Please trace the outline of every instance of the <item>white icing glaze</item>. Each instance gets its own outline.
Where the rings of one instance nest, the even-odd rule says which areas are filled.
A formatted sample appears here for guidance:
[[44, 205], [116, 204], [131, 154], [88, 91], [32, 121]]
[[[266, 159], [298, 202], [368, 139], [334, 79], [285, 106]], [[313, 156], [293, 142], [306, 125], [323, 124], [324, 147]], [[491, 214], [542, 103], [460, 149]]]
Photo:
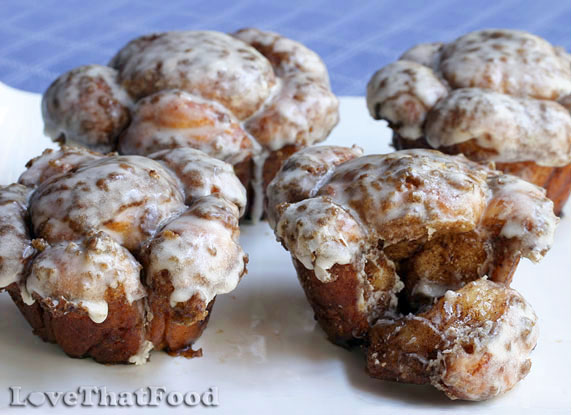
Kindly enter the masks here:
[[416, 62], [427, 67], [435, 70], [438, 68], [440, 57], [440, 53], [444, 44], [441, 42], [435, 42], [431, 43], [424, 43], [414, 46], [406, 51], [398, 60], [402, 60]]
[[570, 93], [570, 55], [560, 48], [556, 48], [542, 38], [523, 31], [511, 30], [488, 29], [469, 33], [443, 46], [439, 69], [452, 87], [456, 88], [471, 87], [485, 88], [511, 95], [526, 96], [542, 99], [555, 99]]
[[518, 98], [508, 95], [475, 88], [456, 89], [433, 107], [425, 125], [425, 136], [428, 143], [435, 148], [450, 146], [473, 139], [479, 147], [491, 150], [487, 155], [487, 160], [507, 162], [532, 161], [539, 165], [554, 166], [562, 166], [570, 163], [570, 113], [556, 102], [526, 98]]
[[412, 381], [416, 383], [429, 383], [441, 390], [451, 399], [480, 400], [490, 399], [513, 388], [516, 383], [526, 376], [530, 368], [530, 355], [536, 344], [538, 337], [537, 317], [530, 306], [519, 293], [503, 285], [488, 281], [485, 277], [470, 283], [457, 291], [448, 291], [426, 311], [418, 314], [388, 316], [378, 321], [372, 329], [368, 354], [368, 370], [375, 377], [388, 380]]
[[79, 242], [61, 242], [48, 247], [35, 258], [26, 281], [26, 290], [30, 296], [37, 294], [42, 298], [50, 298], [57, 299], [61, 297], [67, 301], [87, 311], [91, 320], [97, 323], [102, 323], [108, 316], [108, 304], [106, 295], [107, 289], [122, 290], [125, 300], [130, 304], [146, 296], [146, 291], [140, 281], [140, 274], [141, 266], [128, 251], [103, 232], [91, 235]]
[[451, 288], [447, 285], [441, 284], [432, 280], [428, 280], [421, 278], [414, 286], [411, 292], [412, 296], [422, 296], [428, 298], [440, 298]]
[[174, 220], [167, 224], [153, 240], [147, 249], [146, 259], [147, 265], [146, 271], [149, 286], [154, 278], [161, 278], [162, 272], [167, 271], [174, 289], [170, 298], [170, 303], [173, 308], [179, 303], [187, 301], [197, 294], [207, 305], [216, 295], [230, 292], [236, 287], [245, 270], [245, 256], [238, 242], [238, 210], [236, 206], [217, 196], [208, 196], [197, 200], [190, 209]]
[[[319, 56], [299, 43], [271, 32], [246, 29], [231, 35], [209, 31], [191, 31], [158, 33], [134, 39], [118, 52], [107, 67], [92, 65], [78, 68], [60, 77], [44, 96], [44, 116], [47, 132], [55, 139], [64, 134], [66, 142], [76, 142], [101, 151], [108, 151], [118, 148], [121, 153], [146, 155], [163, 149], [188, 146], [235, 165], [252, 160], [253, 197], [251, 218], [256, 221], [262, 217], [264, 199], [263, 166], [271, 151], [277, 151], [287, 146], [301, 147], [324, 140], [338, 121], [338, 101], [331, 91], [326, 67]], [[133, 107], [131, 99], [140, 100]]]
[[553, 202], [546, 198], [544, 190], [519, 178], [509, 175], [502, 175], [489, 178], [488, 183], [493, 192], [483, 219], [482, 219], [486, 227], [489, 220], [495, 225], [503, 224], [499, 236], [515, 241], [514, 249], [518, 249], [521, 255], [526, 257], [535, 262], [539, 262], [553, 244], [555, 229], [560, 219], [553, 214]]
[[228, 108], [240, 119], [246, 118], [254, 113], [262, 104], [270, 94], [270, 90], [275, 81], [273, 72], [269, 62], [257, 50], [226, 34], [212, 31], [183, 31], [181, 32], [169, 32], [145, 36], [135, 39], [126, 45], [112, 60], [110, 65], [119, 70], [121, 83], [133, 96], [139, 98], [164, 89], [181, 89], [220, 102]]
[[243, 129], [234, 115], [224, 106], [214, 101], [208, 100], [181, 90], [166, 90], [153, 94], [138, 101], [133, 111], [131, 124], [119, 140], [119, 152], [123, 154], [136, 154], [147, 155], [160, 150], [181, 147], [189, 147], [198, 149], [215, 158], [227, 161], [232, 164], [242, 161], [254, 150], [252, 139]]
[[129, 107], [133, 104], [125, 90], [119, 86], [116, 79], [117, 71], [110, 67], [98, 65], [86, 65], [74, 69], [60, 76], [49, 88], [44, 95], [42, 103], [42, 109], [45, 126], [45, 134], [55, 140], [63, 136], [67, 143], [84, 145], [98, 151], [107, 152], [114, 148], [116, 138], [126, 126], [129, 121]]
[[0, 291], [13, 283], [21, 280], [27, 260], [33, 255], [34, 251], [32, 247], [29, 234], [26, 223], [26, 208], [30, 189], [24, 186], [17, 184], [13, 184], [8, 186], [0, 186]]
[[408, 150], [382, 155], [365, 156], [351, 160], [339, 166], [327, 182], [316, 194], [327, 195], [338, 204], [353, 210], [365, 225], [387, 244], [391, 244], [406, 240], [410, 240], [432, 234], [435, 230], [454, 226], [466, 232], [475, 228], [485, 208], [488, 194], [486, 178], [490, 170], [468, 160], [462, 156], [448, 156], [438, 152], [429, 150]]
[[363, 154], [363, 150], [356, 146], [350, 148], [335, 146], [316, 146], [303, 149], [295, 153], [284, 163], [279, 172], [267, 187], [267, 218], [270, 226], [274, 229], [276, 222], [276, 207], [283, 202], [296, 202], [309, 197], [313, 197], [323, 183], [327, 181], [338, 165], [348, 160], [358, 157]]
[[331, 281], [332, 275], [327, 271], [336, 264], [342, 265], [352, 263], [362, 251], [362, 241], [365, 235], [358, 222], [344, 209], [327, 198], [323, 197], [309, 199], [293, 204], [286, 204], [281, 207], [282, 213], [276, 227], [276, 235], [293, 257], [297, 259], [308, 269], [315, 271], [316, 278], [325, 283]]
[[31, 197], [30, 206], [31, 219], [36, 235], [45, 239], [52, 243], [56, 241], [73, 240], [92, 230], [103, 230], [129, 249], [136, 250], [143, 241], [153, 235], [163, 222], [184, 209], [184, 198], [179, 182], [173, 174], [156, 161], [138, 156], [112, 156], [84, 164], [75, 171], [53, 177], [40, 185]]
[[[506, 307], [500, 318], [494, 321], [487, 319], [477, 327], [459, 324], [450, 327], [444, 332], [449, 344], [440, 352], [436, 360], [429, 363], [429, 368], [435, 371], [431, 379], [433, 385], [442, 390], [452, 399], [461, 398], [471, 400], [487, 399], [505, 392], [510, 389], [527, 374], [530, 363], [529, 355], [536, 345], [539, 333], [536, 314], [527, 302], [515, 291], [502, 287], [509, 292]], [[450, 291], [445, 294], [444, 300], [454, 304], [459, 294]], [[482, 280], [472, 284], [484, 285], [478, 289], [495, 289], [493, 283]], [[474, 349], [469, 354], [464, 347], [469, 343]], [[479, 312], [478, 307], [474, 307], [470, 312]]]
[[83, 147], [72, 147], [63, 145], [59, 150], [46, 149], [40, 156], [33, 159], [28, 162], [26, 171], [20, 176], [18, 182], [27, 186], [37, 186], [46, 180], [55, 175], [67, 172], [78, 167], [84, 163], [101, 158], [101, 154], [89, 150]]
[[136, 354], [132, 356], [128, 359], [129, 363], [132, 363], [136, 365], [141, 365], [145, 364], [149, 360], [149, 356], [154, 347], [153, 343], [147, 340], [143, 340], [141, 344], [140, 348]]
[[198, 198], [212, 194], [219, 194], [224, 198], [237, 205], [240, 210], [240, 214], [243, 214], [246, 203], [246, 190], [234, 173], [233, 167], [229, 164], [209, 156], [201, 151], [186, 147], [162, 151], [150, 155], [149, 157], [155, 160], [162, 161], [168, 167], [173, 170], [181, 181], [185, 191], [186, 199], [185, 204], [190, 205]]
[[300, 43], [284, 37], [276, 33], [268, 31], [263, 31], [253, 28], [248, 28], [237, 31], [233, 36], [254, 47], [270, 60], [276, 73], [280, 77], [286, 74], [301, 71], [312, 75], [329, 83], [327, 70], [321, 58], [315, 53]]
[[371, 116], [377, 119], [384, 119], [389, 121], [394, 129], [403, 137], [409, 139], [417, 139], [423, 135], [423, 126], [428, 110], [435, 105], [438, 100], [447, 95], [448, 91], [446, 86], [441, 82], [431, 69], [419, 63], [405, 60], [399, 60], [384, 67], [374, 74], [367, 85], [367, 104]]
[[[542, 189], [516, 177], [507, 175], [470, 161], [463, 156], [450, 156], [431, 150], [410, 150], [381, 155], [362, 156], [322, 169], [334, 160], [336, 152], [343, 155], [342, 150], [327, 146], [321, 151], [316, 148], [309, 148], [295, 155], [278, 174], [268, 190], [279, 194], [270, 199], [275, 206], [269, 209], [272, 224], [276, 222], [275, 233], [286, 249], [308, 269], [314, 269], [319, 280], [328, 281], [327, 269], [334, 264], [353, 263], [359, 273], [366, 252], [378, 252], [378, 246], [388, 247], [403, 242], [430, 239], [435, 235], [458, 234], [470, 231], [483, 240], [487, 256], [480, 268], [481, 275], [489, 269], [496, 244], [502, 243], [502, 256], [517, 258], [523, 256], [538, 262], [551, 247], [558, 218], [552, 213], [553, 205]], [[419, 275], [420, 285], [411, 287], [415, 293], [427, 293], [438, 297], [452, 286], [436, 284]], [[355, 240], [358, 234], [363, 244], [358, 253], [357, 245], [346, 242]], [[320, 158], [328, 162], [322, 164]]]
[[[403, 54], [399, 61], [382, 68], [371, 79], [367, 98], [370, 111], [374, 117], [386, 119], [401, 138], [414, 140], [424, 137], [432, 148], [441, 148], [475, 139], [478, 146], [486, 150], [470, 156], [508, 163], [532, 161], [540, 165], [560, 167], [570, 163], [570, 115], [552, 100], [569, 109], [570, 81], [570, 55], [560, 48], [554, 47], [541, 38], [522, 31], [490, 29], [470, 33], [450, 43], [428, 43], [415, 46]], [[423, 101], [411, 92], [397, 94], [398, 99], [381, 99], [386, 96], [394, 96], [393, 91], [433, 91], [439, 81], [451, 91], [426, 106], [420, 105]], [[383, 85], [379, 79], [385, 71], [391, 73], [397, 68], [410, 66], [423, 77], [406, 74]], [[432, 88], [426, 83], [429, 78], [432, 82]], [[417, 69], [419, 64], [424, 66], [423, 70]], [[416, 100], [408, 98], [411, 93]]]
[[[139, 349], [125, 361], [136, 364], [145, 364], [154, 345], [144, 337], [162, 335], [147, 325], [154, 319], [148, 304], [147, 292], [141, 281], [140, 271], [152, 282], [154, 277], [162, 278], [166, 271], [174, 291], [165, 298], [173, 307], [198, 295], [197, 299], [208, 304], [218, 295], [233, 290], [246, 270], [247, 258], [239, 244], [238, 220], [246, 202], [246, 191], [234, 173], [231, 165], [191, 148], [180, 148], [156, 153], [153, 157], [104, 155], [77, 148], [63, 146], [59, 151], [47, 151], [28, 164], [29, 170], [20, 179], [36, 188], [16, 184], [0, 188], [0, 290], [18, 282], [22, 301], [29, 306], [40, 299], [43, 310], [53, 316], [71, 313], [86, 313], [92, 321], [98, 324], [109, 321], [109, 313], [128, 304], [133, 304], [144, 326], [137, 326], [141, 337]], [[164, 292], [152, 283], [149, 287], [159, 295]], [[194, 311], [176, 310], [186, 318]], [[144, 270], [134, 255], [144, 261]], [[209, 308], [201, 318], [204, 325]], [[31, 242], [30, 233], [38, 237]], [[57, 338], [59, 329], [52, 327]], [[38, 309], [30, 309], [30, 313], [38, 313]]]
[[265, 32], [255, 29], [243, 29], [233, 35], [258, 49], [271, 63], [276, 74], [281, 80], [279, 89], [267, 103], [244, 126], [256, 138], [261, 145], [270, 150], [277, 150], [285, 146], [294, 144], [305, 146], [324, 140], [339, 120], [338, 111], [338, 101], [331, 91], [326, 67], [319, 56], [299, 43], [271, 32]]
[[281, 90], [267, 106], [262, 111], [246, 122], [245, 127], [257, 140], [261, 145], [270, 150], [278, 150], [287, 145], [307, 146], [324, 140], [339, 121], [338, 108], [338, 100], [329, 89], [328, 85], [317, 81], [309, 75], [301, 74], [290, 74], [284, 78]]

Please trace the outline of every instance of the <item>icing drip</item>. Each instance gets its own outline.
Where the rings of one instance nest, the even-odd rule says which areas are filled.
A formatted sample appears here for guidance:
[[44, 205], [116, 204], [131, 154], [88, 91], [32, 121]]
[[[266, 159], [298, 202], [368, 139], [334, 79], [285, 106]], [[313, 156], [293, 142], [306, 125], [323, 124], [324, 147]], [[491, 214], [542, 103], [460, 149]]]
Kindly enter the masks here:
[[331, 281], [331, 276], [328, 270], [335, 264], [348, 264], [355, 261], [362, 248], [362, 240], [365, 235], [357, 221], [341, 207], [327, 198], [312, 198], [296, 203], [287, 205], [281, 215], [276, 227], [276, 236], [284, 245], [288, 251], [308, 269], [314, 270], [317, 278], [324, 283]]
[[141, 266], [128, 251], [103, 232], [99, 232], [92, 235], [80, 242], [61, 242], [47, 247], [35, 258], [26, 282], [25, 288], [29, 296], [24, 296], [24, 301], [28, 304], [33, 303], [34, 293], [41, 297], [56, 300], [62, 298], [66, 301], [86, 310], [92, 320], [96, 323], [101, 323], [106, 320], [108, 314], [107, 289], [118, 290], [129, 304], [141, 299], [146, 296], [146, 291], [140, 281], [140, 275]]
[[174, 288], [170, 298], [171, 307], [189, 300], [196, 294], [207, 304], [219, 294], [228, 293], [236, 287], [245, 270], [245, 256], [238, 242], [238, 211], [236, 206], [221, 198], [214, 196], [207, 196], [196, 201], [190, 209], [166, 225], [151, 242], [146, 253], [148, 284], [152, 284], [151, 279], [158, 278], [166, 271]]

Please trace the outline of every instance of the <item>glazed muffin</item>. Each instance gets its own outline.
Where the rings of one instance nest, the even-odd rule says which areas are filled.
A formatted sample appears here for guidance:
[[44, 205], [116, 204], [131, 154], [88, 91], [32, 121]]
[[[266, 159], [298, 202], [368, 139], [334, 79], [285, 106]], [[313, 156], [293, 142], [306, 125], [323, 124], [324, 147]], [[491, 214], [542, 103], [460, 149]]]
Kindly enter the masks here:
[[394, 131], [393, 144], [396, 150], [414, 148], [433, 148], [449, 154], [463, 154], [473, 161], [495, 161], [497, 169], [520, 177], [546, 189], [548, 197], [554, 201], [557, 215], [569, 197], [570, 189], [570, 55], [563, 50], [532, 34], [514, 30], [482, 30], [465, 35], [450, 43], [431, 43], [418, 45], [405, 52], [399, 60], [382, 68], [373, 75], [367, 86], [367, 106], [373, 118], [386, 120]]
[[139, 37], [128, 43], [111, 59], [109, 66], [91, 65], [79, 67], [60, 76], [45, 92], [42, 105], [46, 134], [55, 140], [84, 146], [102, 152], [117, 151], [121, 154], [147, 155], [161, 150], [184, 147], [194, 148], [233, 165], [236, 173], [248, 191], [247, 215], [255, 220], [263, 215], [264, 189], [287, 157], [302, 148], [325, 139], [338, 121], [338, 100], [331, 92], [326, 67], [316, 54], [299, 43], [276, 34], [255, 29], [243, 29], [231, 35], [209, 31], [166, 32]]
[[0, 289], [8, 292], [34, 330], [43, 340], [56, 343], [71, 357], [91, 357], [101, 363], [145, 363], [153, 349], [194, 356], [201, 351], [192, 351], [192, 346], [206, 327], [216, 296], [232, 291], [245, 273], [247, 258], [238, 242], [239, 233], [238, 222], [246, 204], [246, 192], [230, 165], [191, 148], [164, 150], [148, 157], [136, 156], [104, 155], [81, 148], [64, 146], [58, 151], [48, 150], [28, 164], [18, 183], [0, 188]]
[[[360, 345], [369, 351], [368, 370], [374, 377], [414, 383], [431, 383], [446, 391], [449, 397], [464, 399], [486, 399], [509, 389], [526, 374], [530, 365], [528, 355], [536, 343], [536, 317], [521, 296], [508, 288], [520, 258], [525, 257], [537, 263], [550, 249], [558, 219], [553, 212], [553, 203], [538, 186], [469, 160], [462, 155], [454, 156], [423, 149], [398, 151], [390, 154], [362, 156], [360, 148], [324, 147], [305, 148], [288, 159], [268, 188], [268, 218], [277, 238], [291, 255], [299, 279], [318, 322], [331, 341], [342, 346]], [[514, 372], [498, 383], [487, 374], [464, 389], [451, 379], [485, 358], [488, 352], [497, 367], [514, 358]], [[467, 356], [446, 363], [440, 358], [468, 340], [477, 351], [469, 365]], [[503, 341], [514, 347], [514, 354], [497, 353], [493, 345]], [[438, 320], [458, 296], [459, 308], [445, 320]], [[485, 298], [487, 294], [495, 308], [480, 310], [481, 304], [477, 298]], [[401, 333], [399, 327], [408, 327], [409, 337], [389, 338], [390, 333]], [[437, 333], [449, 333], [454, 329], [460, 331], [446, 339]], [[432, 319], [434, 323], [418, 328], [418, 322]], [[417, 364], [410, 358], [415, 352], [419, 357]], [[517, 325], [521, 318], [526, 318], [527, 325]], [[500, 338], [502, 329], [511, 334]], [[480, 329], [479, 337], [470, 337]], [[433, 338], [426, 333], [433, 328]], [[520, 332], [528, 333], [525, 341]]]

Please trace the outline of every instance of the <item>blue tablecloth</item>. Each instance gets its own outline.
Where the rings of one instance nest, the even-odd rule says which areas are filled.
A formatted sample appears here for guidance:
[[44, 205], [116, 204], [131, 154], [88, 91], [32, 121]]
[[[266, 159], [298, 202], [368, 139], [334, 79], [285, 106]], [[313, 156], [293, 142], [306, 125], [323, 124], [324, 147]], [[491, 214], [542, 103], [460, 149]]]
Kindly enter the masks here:
[[570, 50], [570, 0], [482, 0], [472, 1], [438, 0], [291, 0], [276, 2], [257, 0], [174, 0], [152, 1], [117, 0], [113, 1], [65, 0], [0, 0], [0, 81], [25, 90], [41, 92], [61, 73], [81, 64], [94, 63], [106, 64], [118, 48], [134, 37], [148, 32], [181, 29], [208, 29], [230, 32], [247, 25], [276, 31], [304, 43], [322, 56], [330, 71], [333, 89], [338, 95], [364, 95], [366, 82], [375, 70], [398, 57], [406, 48], [424, 41], [451, 40], [466, 32], [486, 27], [523, 29], [539, 35]]

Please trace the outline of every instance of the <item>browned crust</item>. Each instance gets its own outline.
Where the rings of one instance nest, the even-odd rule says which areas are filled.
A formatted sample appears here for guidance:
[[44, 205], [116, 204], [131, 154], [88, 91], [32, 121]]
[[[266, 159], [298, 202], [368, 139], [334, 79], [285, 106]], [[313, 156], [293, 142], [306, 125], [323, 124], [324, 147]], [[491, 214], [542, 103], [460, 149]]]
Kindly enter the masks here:
[[356, 271], [353, 265], [334, 265], [329, 271], [334, 281], [325, 283], [317, 279], [313, 270], [306, 269], [304, 265], [294, 258], [293, 263], [297, 271], [298, 276], [307, 298], [315, 313], [315, 318], [326, 333], [329, 340], [335, 344], [345, 347], [349, 347], [361, 343], [369, 328], [366, 314], [358, 310], [358, 280], [356, 276]]
[[[101, 76], [90, 76], [86, 74], [83, 67], [77, 67], [66, 75], [55, 80], [43, 96], [43, 115], [45, 119], [51, 120], [65, 119], [65, 105], [60, 102], [56, 94], [59, 88], [68, 88], [74, 77], [79, 77], [79, 93], [75, 103], [77, 114], [82, 114], [84, 119], [79, 127], [79, 131], [74, 131], [75, 134], [87, 134], [94, 142], [88, 144], [96, 147], [103, 146], [109, 149], [114, 147], [120, 134], [130, 124], [131, 116], [128, 107], [118, 101], [111, 88]], [[74, 140], [75, 136], [67, 137], [62, 133], [56, 141]], [[101, 94], [98, 100], [94, 99], [97, 93]]]
[[[148, 338], [154, 345], [156, 349], [171, 352], [183, 352], [191, 348], [195, 341], [200, 337], [207, 326], [211, 311], [216, 298], [215, 297], [208, 305], [204, 311], [204, 317], [190, 324], [186, 323], [179, 318], [180, 312], [172, 309], [168, 306], [168, 301], [162, 301], [160, 300], [152, 302], [150, 308], [154, 318], [149, 322], [148, 333]], [[193, 300], [188, 300], [189, 305], [182, 308], [193, 308]]]
[[[428, 309], [416, 315], [412, 314], [395, 319], [382, 321], [369, 331], [367, 350], [366, 370], [373, 378], [419, 384], [430, 383], [442, 390], [452, 399], [484, 400], [495, 396], [499, 391], [495, 388], [486, 388], [496, 382], [490, 376], [496, 370], [487, 373], [491, 359], [502, 357], [493, 355], [494, 349], [477, 350], [480, 346], [482, 336], [498, 337], [498, 328], [491, 332], [483, 331], [479, 334], [479, 328], [486, 327], [488, 323], [499, 324], [508, 324], [498, 321], [513, 307], [521, 308], [525, 306], [524, 300], [518, 293], [503, 286], [480, 280], [467, 285], [457, 291], [454, 300], [443, 297]], [[449, 382], [443, 382], [448, 373], [441, 371], [442, 365], [434, 364], [441, 357], [444, 361], [465, 360], [466, 366], [449, 366], [451, 370], [464, 371], [477, 379], [471, 386], [460, 382], [449, 383], [456, 377], [449, 377]], [[536, 324], [523, 316], [522, 327], [519, 335], [513, 333], [515, 343], [526, 342], [531, 329]], [[530, 360], [524, 359], [520, 368], [519, 380], [527, 374], [530, 368]], [[511, 389], [515, 384], [505, 377], [497, 382], [507, 382], [505, 391]], [[499, 366], [496, 371], [501, 377], [506, 369]], [[535, 346], [531, 343], [529, 351]], [[511, 354], [511, 349], [507, 349], [507, 353]], [[456, 351], [454, 345], [460, 346]]]
[[244, 217], [250, 219], [251, 217], [252, 202], [254, 197], [254, 189], [252, 181], [254, 174], [253, 170], [254, 168], [254, 163], [251, 155], [248, 158], [234, 165], [234, 171], [239, 180], [246, 190], [246, 200], [245, 213]]
[[[366, 366], [367, 373], [374, 378], [393, 381], [416, 384], [422, 384], [429, 383], [429, 373], [427, 365], [429, 361], [435, 359], [444, 342], [441, 335], [423, 321], [412, 319], [408, 319], [385, 325], [376, 325], [369, 332]], [[414, 337], [416, 341], [408, 341]]]
[[[546, 189], [547, 195], [554, 203], [554, 214], [559, 215], [564, 205], [570, 196], [571, 184], [571, 164], [560, 167], [541, 166], [532, 161], [524, 161], [526, 162], [502, 163], [495, 163], [496, 168], [506, 173], [514, 175]], [[457, 154], [462, 153], [468, 158], [475, 161], [485, 161], [490, 157], [491, 153], [485, 149], [478, 147], [473, 140], [455, 145], [437, 149], [447, 154]], [[396, 150], [422, 148], [431, 148], [423, 136], [415, 141], [402, 138], [399, 134], [393, 133], [393, 145]]]
[[244, 187], [247, 189], [249, 188], [249, 185], [252, 178], [252, 165], [253, 161], [250, 155], [248, 158], [234, 165], [234, 171], [236, 175]]
[[47, 342], [57, 343], [65, 353], [74, 358], [92, 357], [96, 361], [100, 363], [125, 363], [138, 352], [144, 339], [144, 319], [142, 302], [138, 301], [130, 304], [122, 297], [118, 297], [109, 289], [107, 298], [109, 308], [107, 320], [99, 324], [92, 321], [86, 312], [61, 299], [57, 307], [50, 307], [45, 301], [36, 296], [34, 304], [26, 305], [22, 300], [18, 287], [14, 283], [8, 290], [12, 298], [28, 322], [32, 326], [34, 333]]
[[153, 277], [148, 302], [151, 315], [148, 327], [147, 337], [154, 345], [156, 349], [160, 350], [164, 349], [170, 352], [182, 352], [191, 348], [192, 344], [200, 337], [207, 325], [210, 314], [216, 298], [207, 305], [197, 294], [185, 302], [179, 303], [173, 308], [170, 304], [170, 296], [174, 289], [167, 271], [163, 271]]
[[263, 169], [263, 188], [265, 192], [268, 185], [274, 178], [286, 160], [293, 154], [298, 151], [303, 147], [294, 145], [287, 145], [276, 151], [271, 151], [265, 161]]
[[[457, 290], [469, 283], [488, 275], [489, 280], [509, 286], [520, 259], [518, 255], [514, 255], [510, 240], [499, 238], [484, 239], [477, 233], [471, 231], [436, 235], [430, 240], [424, 239], [404, 242], [399, 244], [388, 246], [383, 249], [384, 257], [394, 261], [397, 273], [405, 286], [400, 295], [399, 312], [416, 312], [431, 305], [434, 299], [416, 291], [416, 286], [422, 282], [444, 287], [448, 290]], [[363, 287], [360, 283], [355, 265], [334, 265], [329, 271], [334, 281], [324, 283], [317, 279], [313, 270], [308, 270], [298, 259], [293, 258], [294, 265], [307, 298], [314, 311], [316, 319], [332, 343], [345, 347], [362, 344], [370, 326], [378, 318], [384, 318], [384, 313], [397, 311], [390, 305], [390, 296], [386, 295], [379, 297], [376, 308], [378, 314], [374, 316], [368, 311], [359, 311], [358, 306], [358, 296]], [[365, 268], [367, 277], [378, 292], [389, 293], [395, 282], [387, 279], [375, 280], [375, 270], [369, 260]], [[391, 282], [391, 286], [376, 286], [384, 282]], [[418, 383], [406, 378], [408, 382]]]

